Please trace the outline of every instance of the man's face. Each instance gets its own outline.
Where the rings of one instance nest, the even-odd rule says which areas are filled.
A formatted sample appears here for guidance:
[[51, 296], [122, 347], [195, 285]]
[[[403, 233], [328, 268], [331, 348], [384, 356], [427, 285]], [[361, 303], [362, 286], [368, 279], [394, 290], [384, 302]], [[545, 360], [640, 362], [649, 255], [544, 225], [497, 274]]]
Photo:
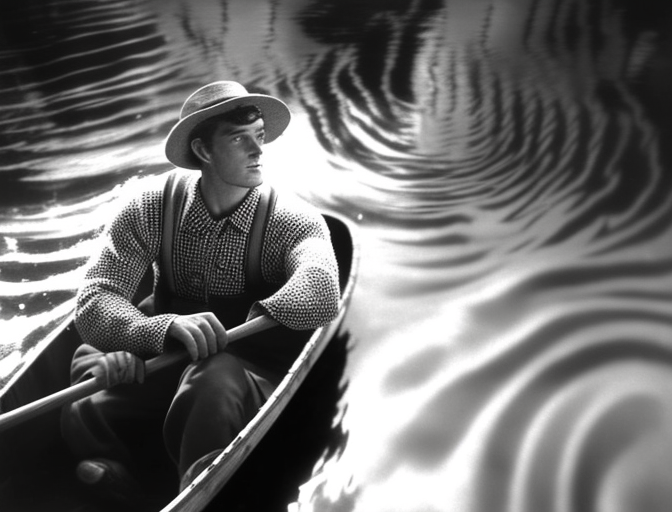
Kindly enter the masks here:
[[261, 158], [265, 134], [263, 119], [259, 119], [248, 125], [239, 125], [225, 121], [219, 122], [212, 136], [210, 154], [210, 161], [217, 178], [229, 185], [248, 188], [258, 186], [263, 182]]

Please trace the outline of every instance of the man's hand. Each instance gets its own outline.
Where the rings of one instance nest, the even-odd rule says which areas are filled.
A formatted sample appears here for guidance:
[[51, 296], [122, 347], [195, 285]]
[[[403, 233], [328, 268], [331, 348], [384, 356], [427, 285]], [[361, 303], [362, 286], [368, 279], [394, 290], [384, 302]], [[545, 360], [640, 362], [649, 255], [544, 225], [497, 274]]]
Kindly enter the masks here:
[[167, 334], [170, 337], [184, 345], [193, 361], [206, 358], [224, 349], [228, 342], [228, 335], [225, 328], [213, 313], [208, 312], [189, 315], [184, 315], [176, 317], [169, 327]]
[[104, 353], [99, 357], [88, 371], [94, 378], [98, 379], [103, 378], [106, 389], [118, 384], [139, 383], [143, 383], [145, 376], [145, 365], [143, 360], [129, 352], [119, 351], [118, 352]]

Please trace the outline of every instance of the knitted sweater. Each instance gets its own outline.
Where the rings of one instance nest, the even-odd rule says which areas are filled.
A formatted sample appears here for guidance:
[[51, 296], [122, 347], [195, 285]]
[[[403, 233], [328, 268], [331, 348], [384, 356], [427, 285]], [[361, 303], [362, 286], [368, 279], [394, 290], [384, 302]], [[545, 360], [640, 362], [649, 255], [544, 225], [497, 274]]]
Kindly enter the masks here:
[[[154, 266], [156, 284], [160, 271], [158, 264], [161, 241], [163, 180], [158, 180], [155, 184], [131, 199], [105, 230], [102, 251], [92, 259], [77, 297], [76, 325], [84, 341], [103, 351], [125, 350], [141, 356], [162, 354], [167, 330], [176, 314], [143, 315], [131, 302], [141, 279], [150, 266]], [[319, 212], [294, 196], [279, 194], [275, 209], [268, 223], [261, 262], [262, 275], [267, 282], [282, 285], [276, 293], [254, 304], [252, 316], [265, 312], [282, 324], [293, 329], [314, 329], [336, 317], [339, 297], [338, 270], [327, 226]], [[245, 275], [244, 268], [251, 225], [261, 195], [258, 188], [252, 189], [243, 202], [229, 217], [214, 220], [206, 208], [200, 192], [200, 174], [195, 171], [188, 185], [187, 198], [174, 249], [175, 284], [177, 295], [185, 299], [207, 302], [208, 295], [229, 296], [245, 292]]]

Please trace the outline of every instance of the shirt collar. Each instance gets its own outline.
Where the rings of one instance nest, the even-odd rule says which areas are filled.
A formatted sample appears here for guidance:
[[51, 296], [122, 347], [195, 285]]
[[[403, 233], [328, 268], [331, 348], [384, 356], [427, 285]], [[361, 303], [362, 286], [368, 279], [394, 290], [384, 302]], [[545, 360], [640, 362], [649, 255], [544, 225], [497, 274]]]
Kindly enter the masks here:
[[183, 226], [187, 233], [202, 234], [217, 227], [229, 222], [240, 230], [246, 233], [250, 232], [253, 221], [254, 215], [260, 196], [260, 192], [258, 188], [251, 189], [239, 207], [229, 216], [219, 219], [212, 218], [205, 204], [200, 191], [200, 178], [192, 189], [191, 199], [190, 203], [186, 205], [184, 216]]

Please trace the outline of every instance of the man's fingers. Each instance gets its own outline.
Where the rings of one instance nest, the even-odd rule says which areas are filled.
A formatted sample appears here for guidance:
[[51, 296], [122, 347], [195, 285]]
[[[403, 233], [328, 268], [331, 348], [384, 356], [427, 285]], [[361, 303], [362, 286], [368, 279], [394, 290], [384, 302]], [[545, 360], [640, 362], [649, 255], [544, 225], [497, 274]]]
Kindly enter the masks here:
[[124, 358], [121, 368], [123, 369], [120, 375], [120, 382], [127, 383], [144, 383], [144, 361], [138, 357], [128, 352], [123, 352]]
[[202, 317], [198, 318], [198, 326], [200, 330], [203, 335], [205, 342], [205, 353], [204, 357], [215, 354], [217, 351], [217, 341], [216, 334], [211, 324], [206, 315]]
[[226, 346], [228, 336], [224, 327], [214, 314], [210, 312], [181, 316], [176, 317], [169, 327], [168, 334], [175, 339], [184, 345], [193, 361], [205, 358], [218, 352]]
[[189, 324], [188, 329], [189, 333], [191, 337], [191, 344], [193, 347], [193, 351], [190, 351], [190, 355], [192, 356], [192, 360], [196, 361], [201, 358], [205, 357], [205, 338], [203, 334], [200, 329], [192, 324]]
[[196, 342], [189, 328], [190, 323], [180, 323], [177, 318], [170, 326], [170, 330], [171, 336], [182, 344], [186, 349], [192, 361], [198, 360], [198, 350]]
[[96, 365], [93, 369], [92, 373], [97, 379], [100, 375], [104, 378], [105, 382], [105, 387], [108, 388], [115, 384], [111, 377], [111, 373], [109, 361], [107, 355], [103, 355], [99, 360]]
[[121, 384], [127, 384], [136, 382], [140, 383], [144, 382], [145, 371], [144, 362], [138, 357], [128, 352], [121, 351], [103, 354], [95, 363], [91, 371], [92, 377], [104, 379], [105, 387], [108, 388]]
[[223, 350], [226, 346], [228, 342], [228, 334], [226, 330], [222, 324], [219, 320], [213, 313], [207, 313], [203, 315], [205, 319], [209, 324], [213, 332], [215, 339], [216, 346], [215, 349], [212, 353]]

